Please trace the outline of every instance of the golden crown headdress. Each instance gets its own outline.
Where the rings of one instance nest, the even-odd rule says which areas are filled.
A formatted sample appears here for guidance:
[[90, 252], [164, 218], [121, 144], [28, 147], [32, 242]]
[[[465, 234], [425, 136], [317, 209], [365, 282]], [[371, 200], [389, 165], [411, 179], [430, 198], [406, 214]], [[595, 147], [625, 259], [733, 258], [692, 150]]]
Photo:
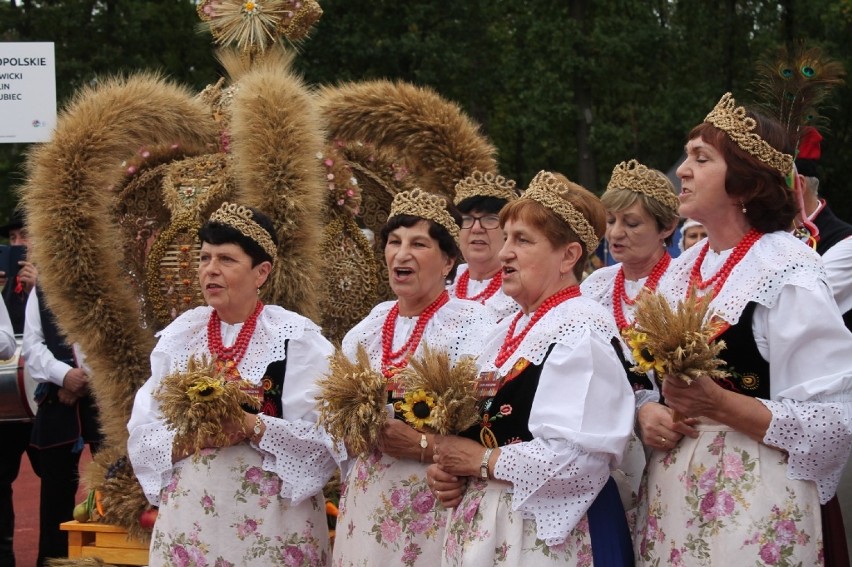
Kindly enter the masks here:
[[495, 197], [509, 202], [517, 199], [518, 195], [515, 188], [516, 182], [499, 175], [489, 172], [484, 173], [478, 170], [474, 170], [471, 174], [460, 181], [455, 186], [455, 193], [454, 204], [457, 205], [466, 199], [473, 197]]
[[599, 239], [590, 223], [573, 205], [562, 197], [560, 193], [569, 189], [566, 185], [558, 180], [550, 171], [540, 171], [533, 179], [521, 198], [533, 200], [544, 206], [553, 212], [569, 225], [582, 241], [586, 247], [586, 251], [590, 254], [595, 251], [599, 243]]
[[640, 163], [634, 159], [620, 163], [614, 167], [611, 178], [607, 186], [606, 191], [621, 189], [643, 194], [659, 202], [676, 213], [679, 208], [679, 200], [676, 194], [671, 190], [670, 186], [663, 174]]
[[756, 126], [756, 121], [747, 115], [747, 110], [743, 106], [738, 107], [730, 92], [724, 94], [712, 111], [705, 117], [705, 121], [726, 132], [730, 138], [743, 150], [767, 165], [777, 170], [785, 177], [789, 174], [793, 166], [793, 156], [782, 152], [774, 148], [753, 131]]
[[445, 228], [457, 243], [459, 238], [459, 228], [455, 221], [446, 208], [448, 202], [441, 196], [428, 193], [418, 188], [410, 190], [398, 193], [393, 200], [388, 218], [403, 214], [415, 216], [435, 222]]
[[210, 216], [209, 221], [226, 225], [235, 229], [243, 235], [257, 243], [274, 261], [277, 255], [277, 247], [268, 232], [256, 222], [253, 219], [253, 212], [247, 207], [234, 203], [225, 202]]

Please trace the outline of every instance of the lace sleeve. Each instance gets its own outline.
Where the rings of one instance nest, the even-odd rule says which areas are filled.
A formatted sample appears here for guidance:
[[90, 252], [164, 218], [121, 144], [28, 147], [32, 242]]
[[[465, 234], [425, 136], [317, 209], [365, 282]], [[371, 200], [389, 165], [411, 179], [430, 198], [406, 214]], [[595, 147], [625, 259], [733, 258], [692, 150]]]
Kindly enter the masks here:
[[566, 445], [559, 447], [545, 440], [535, 439], [530, 442], [504, 446], [494, 468], [494, 477], [513, 483], [513, 509], [521, 509], [524, 517], [536, 520], [537, 534], [549, 546], [561, 544], [569, 532], [580, 521], [599, 493], [610, 476], [610, 458], [585, 453], [576, 446]]
[[528, 425], [534, 438], [527, 442], [503, 446], [495, 464], [494, 477], [513, 483], [513, 509], [520, 510], [524, 517], [536, 519], [537, 536], [550, 546], [561, 543], [582, 518], [609, 478], [610, 472], [621, 460], [632, 432], [634, 417], [634, 396], [624, 376], [624, 370], [610, 343], [596, 334], [585, 333], [572, 345], [556, 344], [543, 365]]
[[151, 377], [137, 392], [131, 417], [128, 424], [129, 436], [127, 445], [128, 453], [135, 474], [147, 498], [152, 505], [159, 505], [160, 491], [170, 482], [172, 470], [172, 451], [174, 432], [168, 430], [165, 424], [159, 417], [159, 409], [152, 395], [155, 380]]
[[787, 478], [813, 481], [817, 484], [821, 503], [825, 504], [835, 493], [844, 467], [852, 449], [852, 403], [826, 403], [804, 402], [785, 399], [779, 401], [759, 400], [772, 412], [772, 420], [762, 442], [787, 451], [789, 457], [787, 469]]
[[282, 480], [281, 497], [290, 500], [297, 504], [312, 496], [321, 492], [325, 484], [332, 476], [339, 463], [347, 457], [344, 450], [335, 446], [324, 430], [319, 428], [313, 423], [302, 420], [287, 421], [287, 420], [263, 416], [262, 420], [266, 429], [258, 447], [263, 453], [263, 469], [277, 474]]
[[266, 429], [257, 448], [263, 452], [263, 469], [278, 475], [282, 482], [281, 497], [292, 500], [296, 504], [320, 492], [333, 473], [338, 463], [345, 459], [345, 452], [336, 447], [324, 430], [317, 427], [316, 400], [317, 390], [316, 381], [328, 370], [328, 360], [333, 352], [333, 346], [316, 331], [307, 331], [299, 338], [290, 340], [287, 347], [286, 370], [282, 395], [283, 418], [261, 417]]

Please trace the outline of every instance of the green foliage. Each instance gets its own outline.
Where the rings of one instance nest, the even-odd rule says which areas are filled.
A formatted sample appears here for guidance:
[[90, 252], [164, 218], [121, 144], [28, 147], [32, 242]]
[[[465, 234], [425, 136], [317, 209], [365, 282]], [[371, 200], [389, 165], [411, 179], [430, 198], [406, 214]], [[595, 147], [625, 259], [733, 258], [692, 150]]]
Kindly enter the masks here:
[[[593, 0], [467, 0], [463, 2], [319, 0], [325, 13], [311, 36], [300, 47], [298, 66], [309, 82], [319, 85], [378, 78], [398, 79], [429, 86], [460, 105], [480, 124], [499, 150], [501, 171], [524, 185], [543, 167], [560, 171], [598, 191], [604, 187], [614, 164], [631, 157], [664, 171], [679, 159], [687, 133], [728, 89], [743, 103], [749, 99], [754, 62], [769, 49], [800, 38], [821, 47], [852, 69], [852, 2], [848, 0]], [[215, 80], [217, 72], [209, 37], [196, 31], [198, 23], [193, 0], [0, 0], [0, 37], [8, 41], [55, 41], [60, 105], [80, 87], [106, 74], [131, 72], [138, 69], [160, 69], [176, 80], [198, 89]], [[846, 85], [831, 98], [836, 107], [825, 110], [831, 124], [824, 145], [822, 189], [840, 215], [852, 220], [852, 195], [844, 190], [852, 174], [852, 162], [844, 158], [852, 141], [852, 96]], [[0, 207], [9, 187], [19, 183], [22, 146], [0, 145]]]

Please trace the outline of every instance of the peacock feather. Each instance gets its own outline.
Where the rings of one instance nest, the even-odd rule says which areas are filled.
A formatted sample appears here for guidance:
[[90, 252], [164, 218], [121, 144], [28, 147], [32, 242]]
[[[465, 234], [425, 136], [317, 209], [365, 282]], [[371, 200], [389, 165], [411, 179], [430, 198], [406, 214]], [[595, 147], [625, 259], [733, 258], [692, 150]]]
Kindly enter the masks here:
[[812, 126], [818, 129], [826, 127], [827, 119], [820, 114], [820, 107], [824, 105], [832, 90], [844, 82], [845, 70], [841, 62], [831, 58], [819, 47], [805, 47], [803, 43], [799, 43], [791, 48], [783, 47], [775, 49], [758, 62], [753, 90], [761, 102], [760, 107], [769, 114], [779, 119], [786, 128], [791, 141], [798, 142], [805, 126]]

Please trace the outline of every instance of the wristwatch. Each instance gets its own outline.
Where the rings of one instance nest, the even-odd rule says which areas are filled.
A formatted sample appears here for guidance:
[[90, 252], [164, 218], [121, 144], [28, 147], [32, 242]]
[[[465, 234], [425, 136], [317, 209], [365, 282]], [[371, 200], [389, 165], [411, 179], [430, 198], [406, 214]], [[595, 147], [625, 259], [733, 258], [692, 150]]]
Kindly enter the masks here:
[[427, 438], [425, 434], [421, 434], [421, 438], [419, 444], [421, 449], [420, 462], [423, 463], [424, 461], [425, 455], [425, 451], [428, 446], [428, 442]]
[[255, 423], [253, 429], [252, 441], [258, 438], [262, 431], [262, 427], [263, 423], [260, 417], [264, 414], [260, 411], [256, 416]]
[[487, 481], [489, 478], [488, 469], [488, 465], [490, 457], [494, 450], [494, 448], [486, 448], [482, 460], [480, 464], [480, 478]]

